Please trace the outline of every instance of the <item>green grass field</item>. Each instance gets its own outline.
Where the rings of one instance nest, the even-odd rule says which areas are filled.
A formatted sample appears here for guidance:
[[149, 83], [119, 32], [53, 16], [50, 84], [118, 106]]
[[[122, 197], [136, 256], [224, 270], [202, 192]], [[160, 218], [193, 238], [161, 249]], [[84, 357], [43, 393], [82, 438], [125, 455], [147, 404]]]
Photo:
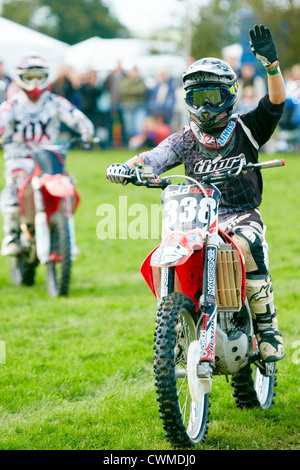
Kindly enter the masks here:
[[[10, 279], [7, 259], [1, 258], [0, 269], [1, 309], [0, 336], [3, 359], [5, 346], [5, 364], [0, 365], [0, 450], [51, 450], [170, 450], [159, 416], [153, 377], [153, 341], [156, 301], [138, 270], [143, 260], [159, 241], [146, 239], [99, 240], [96, 233], [98, 223], [97, 208], [104, 203], [118, 205], [119, 196], [128, 195], [128, 205], [139, 202], [159, 204], [160, 192], [129, 186], [113, 185], [105, 179], [105, 169], [109, 163], [125, 161], [131, 154], [127, 151], [84, 151], [74, 150], [69, 153], [68, 169], [75, 176], [82, 199], [76, 218], [77, 241], [80, 249], [80, 254], [73, 266], [71, 290], [68, 298], [50, 299], [46, 292], [44, 267], [39, 265], [34, 288], [14, 287]], [[265, 223], [268, 227], [267, 236], [270, 252], [270, 261], [280, 328], [284, 336], [286, 358], [278, 364], [278, 383], [274, 408], [265, 411], [237, 409], [232, 395], [233, 389], [223, 376], [214, 378], [211, 399], [211, 410], [209, 432], [203, 450], [282, 450], [299, 449], [299, 371], [300, 349], [299, 315], [300, 293], [300, 220], [299, 211], [300, 189], [300, 156], [286, 155], [286, 167], [264, 171], [264, 200], [261, 208]], [[1, 158], [1, 175], [4, 164]], [[262, 160], [274, 157], [262, 156]]]

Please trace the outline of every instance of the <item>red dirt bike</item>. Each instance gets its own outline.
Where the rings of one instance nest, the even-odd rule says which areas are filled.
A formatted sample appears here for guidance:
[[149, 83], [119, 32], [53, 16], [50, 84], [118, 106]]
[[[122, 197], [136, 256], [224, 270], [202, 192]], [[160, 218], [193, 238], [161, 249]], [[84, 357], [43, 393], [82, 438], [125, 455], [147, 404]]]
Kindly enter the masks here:
[[[137, 164], [128, 179], [132, 184], [164, 189], [161, 199], [163, 207], [162, 242], [148, 256], [142, 264], [141, 272], [157, 300], [154, 367], [160, 414], [168, 441], [175, 447], [190, 447], [204, 443], [208, 430], [210, 399], [213, 375], [231, 375], [237, 407], [259, 407], [263, 409], [273, 407], [276, 382], [275, 363], [263, 363], [257, 345], [252, 318], [245, 292], [245, 268], [243, 255], [231, 238], [218, 227], [218, 207], [221, 194], [218, 187], [236, 177], [242, 171], [250, 171], [284, 165], [283, 159], [248, 165], [242, 153], [239, 167], [230, 171], [226, 170], [203, 177], [201, 182], [182, 175], [155, 177], [149, 168]], [[170, 178], [183, 177], [189, 184], [171, 184]], [[254, 378], [251, 372], [254, 365]]]
[[[77, 250], [75, 242], [75, 235], [73, 217], [81, 198], [75, 187], [75, 182], [67, 173], [65, 167], [66, 153], [72, 142], [62, 145], [38, 145], [28, 144], [30, 155], [35, 161], [34, 173], [27, 178], [21, 186], [18, 192], [20, 211], [20, 227], [19, 231], [20, 245], [20, 254], [10, 257], [10, 264], [11, 278], [16, 285], [24, 284], [29, 286], [34, 284], [35, 272], [38, 264], [47, 265], [47, 275], [46, 280], [48, 293], [52, 297], [68, 295], [70, 284], [72, 262], [75, 258]], [[18, 171], [15, 171], [15, 178], [18, 178]]]

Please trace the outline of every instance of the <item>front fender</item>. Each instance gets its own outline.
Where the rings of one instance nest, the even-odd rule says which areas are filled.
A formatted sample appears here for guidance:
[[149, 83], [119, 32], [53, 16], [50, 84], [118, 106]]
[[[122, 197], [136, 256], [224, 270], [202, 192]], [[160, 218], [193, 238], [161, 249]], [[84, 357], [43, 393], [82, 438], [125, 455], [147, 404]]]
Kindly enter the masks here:
[[151, 261], [150, 262], [151, 266], [164, 267], [168, 267], [177, 266], [185, 263], [192, 254], [193, 250], [188, 248], [180, 243], [173, 242], [169, 242], [159, 246], [154, 252], [151, 257]]
[[151, 259], [151, 265], [159, 267], [169, 267], [183, 265], [195, 251], [200, 250], [203, 246], [203, 237], [201, 231], [200, 233], [197, 229], [186, 233], [179, 231], [169, 231], [165, 230], [163, 233], [163, 239], [161, 245], [153, 252]]
[[[199, 306], [199, 298], [200, 292], [198, 287], [202, 285], [203, 267], [203, 250], [196, 250], [186, 257], [183, 263], [174, 265], [175, 269], [174, 288], [174, 292], [181, 292], [187, 295], [191, 299], [192, 299], [195, 305], [195, 308], [198, 312]], [[151, 259], [155, 257], [157, 251], [158, 253], [162, 245], [158, 245], [146, 258], [140, 267], [141, 273], [156, 299], [160, 298], [161, 276], [161, 266], [156, 266], [151, 263]]]
[[62, 198], [69, 197], [73, 196], [75, 192], [73, 184], [68, 176], [63, 174], [58, 174], [54, 175], [45, 175], [42, 180], [42, 185], [51, 196]]

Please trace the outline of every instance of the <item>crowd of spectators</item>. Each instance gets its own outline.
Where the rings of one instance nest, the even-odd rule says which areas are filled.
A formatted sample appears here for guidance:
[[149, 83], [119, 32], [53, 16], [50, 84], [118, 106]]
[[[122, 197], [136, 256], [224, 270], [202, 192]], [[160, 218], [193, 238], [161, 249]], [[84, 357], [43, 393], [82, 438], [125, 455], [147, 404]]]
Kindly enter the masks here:
[[170, 78], [165, 70], [158, 70], [153, 87], [149, 87], [136, 66], [128, 70], [124, 70], [119, 60], [114, 68], [103, 81], [99, 81], [96, 72], [91, 70], [82, 75], [78, 75], [72, 68], [65, 66], [60, 68], [56, 79], [51, 86], [52, 92], [64, 96], [83, 111], [93, 122], [104, 148], [127, 148], [136, 149], [158, 143], [175, 130], [181, 118], [176, 110], [180, 108], [176, 105], [177, 96], [174, 81]]
[[289, 70], [285, 71], [284, 76], [286, 87], [286, 102], [283, 115], [279, 123], [278, 142], [278, 150], [290, 152], [297, 151], [295, 152], [300, 153], [300, 64], [296, 64]]
[[[95, 70], [88, 70], [83, 74], [78, 74], [72, 67], [65, 65], [59, 67], [56, 78], [50, 86], [51, 91], [66, 98], [85, 113], [93, 122], [103, 148], [128, 148], [135, 150], [145, 147], [152, 147], [156, 145], [173, 132], [177, 131], [188, 122], [188, 116], [184, 106], [180, 77], [176, 81], [169, 76], [167, 70], [161, 69], [157, 70], [151, 87], [144, 79], [136, 66], [128, 70], [124, 70], [119, 60], [114, 69], [101, 82]], [[279, 123], [276, 138], [277, 142], [275, 150], [286, 151], [300, 151], [300, 64], [296, 64], [289, 70], [284, 72], [287, 94], [286, 104], [284, 113]], [[256, 71], [253, 64], [246, 63], [239, 67], [229, 58], [225, 58], [236, 71], [239, 85], [239, 99], [237, 105], [236, 112], [242, 114], [252, 110], [257, 104], [259, 100], [266, 92], [266, 78]], [[6, 74], [4, 65], [0, 60], [0, 102], [14, 94], [17, 90], [15, 82]], [[62, 132], [69, 131], [64, 126]]]
[[[283, 115], [279, 121], [278, 128], [270, 142], [269, 147], [270, 152], [282, 151], [285, 152], [300, 152], [300, 64], [296, 64], [290, 69], [283, 72], [286, 88], [286, 101]], [[229, 58], [225, 58], [235, 70], [238, 76], [239, 90], [239, 99], [237, 105], [236, 112], [242, 114], [250, 111], [256, 107], [258, 102], [267, 91], [265, 74], [259, 74], [252, 63], [245, 63], [238, 67], [235, 61]]]

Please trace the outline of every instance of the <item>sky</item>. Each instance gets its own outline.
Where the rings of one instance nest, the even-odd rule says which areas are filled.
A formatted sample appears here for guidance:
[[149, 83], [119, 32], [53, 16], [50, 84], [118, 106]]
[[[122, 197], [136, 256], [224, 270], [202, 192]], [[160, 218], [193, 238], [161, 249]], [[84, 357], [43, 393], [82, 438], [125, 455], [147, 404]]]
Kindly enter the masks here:
[[139, 32], [147, 34], [152, 32], [172, 26], [179, 27], [182, 22], [180, 18], [184, 16], [187, 5], [192, 7], [200, 3], [200, 0], [104, 0], [104, 2], [111, 10], [120, 22], [130, 30], [134, 32]]

